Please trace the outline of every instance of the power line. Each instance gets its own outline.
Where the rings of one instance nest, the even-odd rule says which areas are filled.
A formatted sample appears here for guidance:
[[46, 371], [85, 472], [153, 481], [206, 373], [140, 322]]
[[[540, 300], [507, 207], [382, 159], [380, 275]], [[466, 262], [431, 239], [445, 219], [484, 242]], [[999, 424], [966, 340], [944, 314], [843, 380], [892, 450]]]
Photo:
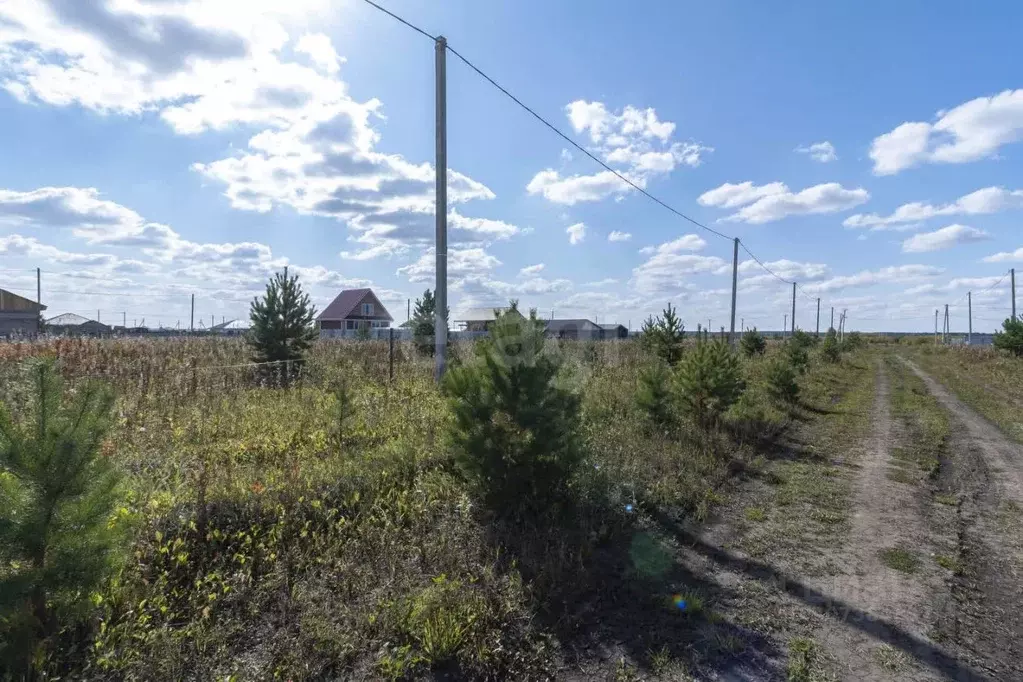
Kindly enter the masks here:
[[371, 0], [363, 0], [368, 4], [380, 11], [388, 15], [399, 22], [436, 42], [437, 38], [419, 27], [406, 20], [400, 16], [390, 11]]

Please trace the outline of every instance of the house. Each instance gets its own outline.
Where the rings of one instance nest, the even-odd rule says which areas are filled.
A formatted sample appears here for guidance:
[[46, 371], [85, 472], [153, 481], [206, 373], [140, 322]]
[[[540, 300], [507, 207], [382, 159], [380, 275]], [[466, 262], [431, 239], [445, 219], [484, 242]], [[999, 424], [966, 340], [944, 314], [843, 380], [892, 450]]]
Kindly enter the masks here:
[[629, 335], [629, 331], [624, 325], [616, 324], [600, 324], [601, 332], [601, 338], [606, 339], [627, 339]]
[[320, 314], [317, 318], [321, 338], [355, 336], [362, 327], [369, 330], [389, 327], [393, 319], [370, 288], [343, 290]]
[[595, 340], [602, 338], [602, 330], [600, 326], [586, 319], [553, 319], [546, 322], [546, 334], [551, 337], [562, 339]]
[[250, 329], [250, 324], [248, 320], [243, 320], [236, 319], [223, 322], [210, 327], [211, 332], [226, 336], [238, 336], [246, 334]]
[[512, 309], [509, 307], [494, 306], [486, 308], [469, 309], [465, 314], [463, 319], [456, 320], [456, 326], [467, 332], [484, 332], [488, 331], [491, 324], [496, 320], [498, 315], [506, 313]]
[[8, 291], [0, 289], [0, 336], [23, 334], [36, 334], [40, 331], [39, 326], [41, 311], [46, 310], [46, 306]]
[[109, 334], [113, 331], [111, 327], [94, 320], [72, 313], [65, 313], [46, 320], [45, 324], [47, 333], [58, 335], [73, 335], [96, 336]]

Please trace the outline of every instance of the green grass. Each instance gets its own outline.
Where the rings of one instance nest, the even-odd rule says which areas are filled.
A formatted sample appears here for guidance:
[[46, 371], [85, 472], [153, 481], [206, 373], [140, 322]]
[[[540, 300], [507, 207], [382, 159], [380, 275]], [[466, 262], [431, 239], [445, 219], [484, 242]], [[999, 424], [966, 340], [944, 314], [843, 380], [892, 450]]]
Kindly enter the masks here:
[[961, 575], [965, 569], [961, 561], [956, 558], [943, 555], [937, 555], [935, 558], [936, 563], [942, 567], [952, 572], [957, 575]]
[[882, 561], [887, 567], [906, 573], [913, 573], [917, 571], [920, 563], [918, 557], [908, 550], [898, 547], [884, 549], [879, 551], [879, 555]]
[[744, 511], [744, 517], [748, 520], [754, 522], [763, 522], [766, 518], [766, 513], [764, 509], [759, 507], [747, 507]]
[[936, 494], [933, 498], [935, 502], [948, 506], [958, 506], [958, 497], [953, 494]]
[[874, 658], [883, 669], [890, 672], [898, 672], [904, 670], [910, 666], [911, 662], [909, 656], [900, 650], [888, 644], [883, 644], [873, 651]]
[[786, 668], [786, 678], [788, 682], [832, 682], [835, 678], [824, 669], [824, 657], [820, 647], [814, 639], [803, 637], [797, 637], [789, 641], [789, 656]]
[[889, 353], [885, 358], [886, 370], [891, 378], [891, 399], [893, 416], [901, 422], [904, 432], [900, 439], [900, 446], [894, 448], [891, 454], [893, 460], [888, 472], [889, 479], [912, 485], [920, 484], [937, 479], [940, 473], [941, 459], [945, 455], [951, 427], [948, 413], [929, 392], [923, 382], [902, 362]]

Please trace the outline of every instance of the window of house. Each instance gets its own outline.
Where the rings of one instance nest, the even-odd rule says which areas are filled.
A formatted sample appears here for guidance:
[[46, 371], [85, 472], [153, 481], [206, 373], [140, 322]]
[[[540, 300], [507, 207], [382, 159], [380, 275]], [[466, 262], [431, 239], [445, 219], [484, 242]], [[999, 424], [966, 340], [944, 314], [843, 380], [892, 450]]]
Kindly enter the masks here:
[[349, 330], [354, 330], [355, 328], [355, 322], [356, 321], [348, 319], [350, 320], [346, 320], [346, 329]]
[[363, 316], [372, 316], [374, 313], [374, 307], [372, 303], [363, 303], [361, 307]]

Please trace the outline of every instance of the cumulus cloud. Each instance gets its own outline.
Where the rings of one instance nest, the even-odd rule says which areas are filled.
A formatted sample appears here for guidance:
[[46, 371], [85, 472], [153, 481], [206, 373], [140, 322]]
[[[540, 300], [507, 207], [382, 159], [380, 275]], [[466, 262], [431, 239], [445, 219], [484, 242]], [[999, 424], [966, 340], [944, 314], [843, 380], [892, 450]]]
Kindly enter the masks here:
[[[827, 265], [819, 263], [806, 263], [784, 259], [769, 261], [764, 264], [772, 272], [768, 272], [758, 263], [751, 259], [740, 262], [738, 266], [738, 274], [745, 275], [739, 282], [746, 290], [766, 284], [777, 282], [779, 277], [785, 280], [796, 281], [803, 283], [821, 279], [829, 273], [829, 269]], [[731, 267], [726, 267], [727, 271], [731, 273]]]
[[537, 274], [543, 270], [545, 266], [543, 263], [527, 266], [520, 269], [519, 274], [523, 276], [529, 276]]
[[830, 141], [822, 141], [824, 142], [814, 143], [808, 146], [799, 146], [794, 150], [798, 153], [807, 154], [814, 160], [821, 163], [826, 163], [837, 160], [837, 154], [835, 149]]
[[[487, 272], [500, 265], [501, 261], [481, 248], [470, 248], [466, 249], [448, 249], [447, 270], [449, 278], [458, 279]], [[435, 280], [436, 251], [431, 248], [415, 261], [398, 269], [396, 274], [405, 276], [412, 282], [427, 282]]]
[[1014, 208], [1023, 208], [1023, 190], [1009, 190], [1002, 187], [993, 186], [977, 190], [950, 203], [937, 205], [923, 202], [913, 202], [901, 205], [891, 215], [883, 216], [875, 213], [852, 215], [843, 221], [844, 226], [852, 228], [869, 228], [873, 230], [897, 230], [914, 228], [915, 224], [931, 218], [941, 216], [990, 214]]
[[687, 235], [665, 243], [646, 251], [650, 256], [644, 263], [633, 269], [630, 284], [637, 291], [645, 295], [671, 296], [688, 288], [690, 284], [687, 279], [686, 275], [720, 273], [727, 263], [722, 259], [714, 256], [702, 256], [684, 252], [699, 250], [705, 245], [705, 241], [696, 235]]
[[627, 232], [619, 231], [615, 230], [608, 234], [607, 241], [614, 242], [622, 242], [631, 240], [632, 234]]
[[904, 241], [902, 245], [902, 251], [909, 253], [929, 252], [948, 249], [961, 244], [974, 243], [987, 240], [991, 237], [986, 231], [959, 224], [953, 224], [935, 231], [917, 234]]
[[807, 292], [824, 293], [850, 288], [873, 286], [878, 284], [911, 282], [936, 276], [942, 273], [943, 269], [937, 267], [917, 264], [884, 267], [877, 270], [865, 270], [853, 275], [836, 276], [816, 283], [811, 283], [804, 287]]
[[[617, 112], [610, 111], [604, 103], [579, 100], [566, 105], [566, 114], [575, 132], [587, 135], [591, 151], [637, 186], [644, 189], [651, 178], [669, 173], [680, 165], [695, 167], [701, 164], [704, 156], [714, 150], [693, 141], [675, 142], [671, 140], [676, 128], [673, 122], [660, 120], [654, 108], [640, 109], [630, 105]], [[612, 196], [619, 198], [635, 189], [607, 169], [588, 175], [563, 175], [559, 171], [549, 168], [537, 173], [527, 185], [527, 193], [541, 195], [552, 202], [567, 205], [597, 201]], [[562, 152], [562, 162], [572, 158]]]
[[1023, 261], [1023, 246], [1013, 251], [1003, 252], [999, 252], [983, 258], [984, 262], [992, 263], [1013, 262], [1019, 262]]
[[938, 112], [934, 122], [906, 122], [872, 140], [870, 154], [876, 175], [889, 175], [926, 163], [964, 163], [994, 156], [1000, 148], [1023, 139], [1023, 89], [1004, 91], [996, 95], [976, 98], [946, 111]]
[[579, 244], [584, 240], [586, 232], [586, 227], [584, 223], [576, 223], [566, 228], [566, 232], [569, 236], [569, 240], [570, 244], [575, 245]]
[[697, 200], [701, 205], [728, 208], [741, 207], [738, 211], [722, 219], [723, 221], [761, 224], [776, 221], [791, 216], [832, 213], [848, 209], [866, 202], [870, 195], [864, 188], [847, 189], [837, 183], [819, 184], [794, 193], [783, 183], [777, 182], [759, 186], [747, 181], [739, 184], [726, 183], [701, 195]]

